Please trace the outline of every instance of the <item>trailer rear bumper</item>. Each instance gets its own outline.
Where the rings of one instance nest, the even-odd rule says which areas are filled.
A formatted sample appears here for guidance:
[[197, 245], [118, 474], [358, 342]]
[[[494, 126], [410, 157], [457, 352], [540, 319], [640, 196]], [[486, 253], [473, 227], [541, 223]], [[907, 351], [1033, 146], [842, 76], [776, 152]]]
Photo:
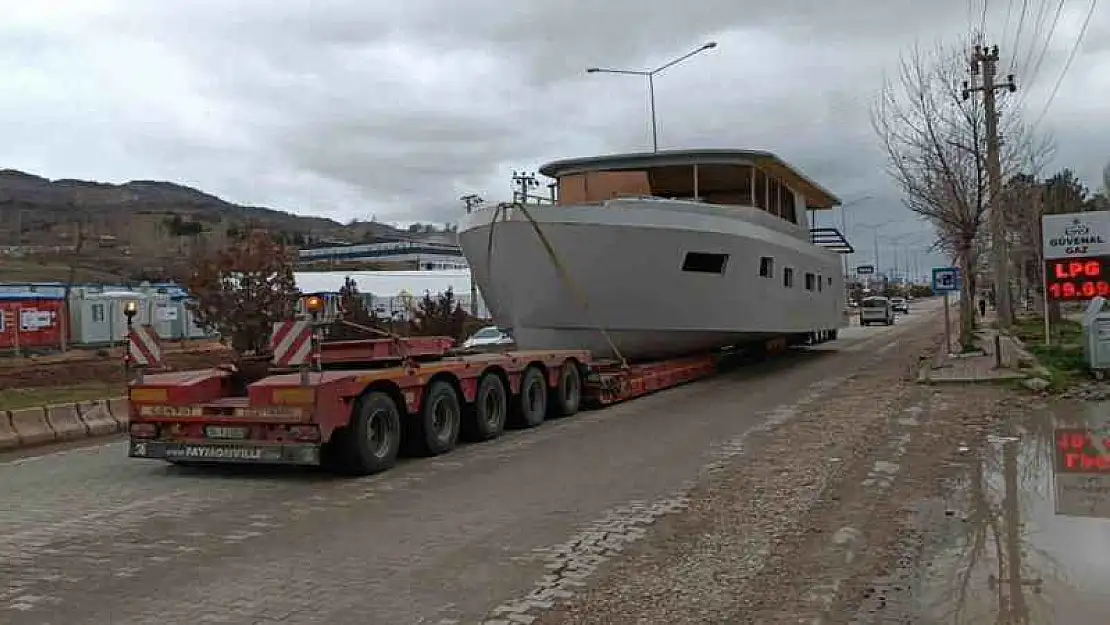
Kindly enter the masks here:
[[312, 443], [253, 444], [222, 442], [173, 442], [132, 439], [129, 446], [129, 457], [135, 458], [158, 459], [172, 462], [245, 464], [263, 464], [317, 466], [321, 463], [321, 444]]

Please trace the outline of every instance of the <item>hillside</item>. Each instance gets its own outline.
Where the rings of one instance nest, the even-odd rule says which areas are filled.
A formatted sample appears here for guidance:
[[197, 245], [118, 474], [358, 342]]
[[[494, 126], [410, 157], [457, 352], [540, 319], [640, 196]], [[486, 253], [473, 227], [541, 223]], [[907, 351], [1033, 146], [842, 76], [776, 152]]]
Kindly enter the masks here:
[[193, 251], [226, 245], [237, 233], [248, 227], [265, 227], [297, 246], [384, 241], [412, 238], [411, 233], [377, 222], [340, 223], [326, 218], [299, 215], [269, 208], [235, 204], [191, 187], [163, 181], [135, 180], [120, 185], [69, 179], [53, 180], [16, 170], [0, 169], [0, 281], [51, 280], [75, 265], [81, 275], [116, 276], [120, 281], [170, 279], [181, 273], [183, 263]]

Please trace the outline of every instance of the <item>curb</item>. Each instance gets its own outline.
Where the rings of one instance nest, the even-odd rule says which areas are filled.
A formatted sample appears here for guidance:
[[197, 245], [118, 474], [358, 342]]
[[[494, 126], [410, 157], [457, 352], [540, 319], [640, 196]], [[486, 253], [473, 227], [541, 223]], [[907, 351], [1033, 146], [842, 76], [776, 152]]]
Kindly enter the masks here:
[[129, 410], [127, 397], [120, 397], [0, 411], [0, 452], [46, 445], [53, 443], [103, 437], [126, 432], [129, 421]]

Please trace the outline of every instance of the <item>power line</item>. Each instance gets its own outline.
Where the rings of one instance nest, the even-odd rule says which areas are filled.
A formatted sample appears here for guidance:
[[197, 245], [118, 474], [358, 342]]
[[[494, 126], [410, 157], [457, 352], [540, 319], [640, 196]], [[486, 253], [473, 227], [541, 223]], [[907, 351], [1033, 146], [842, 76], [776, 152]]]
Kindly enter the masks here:
[[1094, 13], [1097, 6], [1098, 0], [1092, 0], [1089, 8], [1074, 45], [1065, 63], [1064, 67], [1053, 88], [1040, 114], [1034, 122], [1031, 128], [1035, 129], [1043, 119], [1047, 113], [1059, 90], [1076, 56]]
[[1008, 0], [1005, 18], [1003, 25], [1003, 32], [1000, 39], [1004, 42], [1008, 39], [1008, 35], [1010, 28], [1010, 22], [1015, 0]]
[[1036, 55], [1037, 42], [1042, 40], [1042, 32], [1049, 10], [1051, 4], [1050, 0], [1041, 0], [1036, 11], [1031, 38], [1031, 43], [1023, 57], [1022, 62], [1016, 66], [1017, 70], [1022, 72], [1028, 75], [1032, 59]]
[[1016, 60], [1018, 56], [1017, 52], [1020, 48], [1019, 46], [1025, 19], [1028, 7], [1028, 0], [1022, 0], [1021, 11], [1019, 15], [1018, 23], [1014, 39], [1014, 43], [1011, 49], [1014, 51], [1010, 58], [1009, 68], [1010, 72], [1015, 71]]
[[[1034, 84], [1041, 68], [1052, 40], [1055, 34], [1066, 0], [1059, 0], [1050, 26], [1047, 34], [1044, 39], [1041, 49], [1034, 62], [1032, 69], [1029, 74], [1028, 84]], [[1024, 93], [1028, 93], [1027, 89]]]

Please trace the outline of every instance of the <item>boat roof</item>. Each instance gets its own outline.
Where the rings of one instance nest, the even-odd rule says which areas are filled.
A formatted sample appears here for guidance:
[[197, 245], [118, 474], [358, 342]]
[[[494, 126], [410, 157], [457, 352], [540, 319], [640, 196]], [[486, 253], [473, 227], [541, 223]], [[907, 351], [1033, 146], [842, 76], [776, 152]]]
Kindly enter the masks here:
[[558, 160], [542, 165], [538, 171], [544, 175], [553, 178], [594, 171], [607, 171], [651, 167], [706, 165], [756, 165], [774, 174], [805, 196], [808, 209], [830, 209], [841, 204], [841, 200], [830, 191], [812, 180], [771, 152], [759, 150], [719, 149], [691, 149], [687, 150], [671, 150], [643, 153], [629, 153]]

